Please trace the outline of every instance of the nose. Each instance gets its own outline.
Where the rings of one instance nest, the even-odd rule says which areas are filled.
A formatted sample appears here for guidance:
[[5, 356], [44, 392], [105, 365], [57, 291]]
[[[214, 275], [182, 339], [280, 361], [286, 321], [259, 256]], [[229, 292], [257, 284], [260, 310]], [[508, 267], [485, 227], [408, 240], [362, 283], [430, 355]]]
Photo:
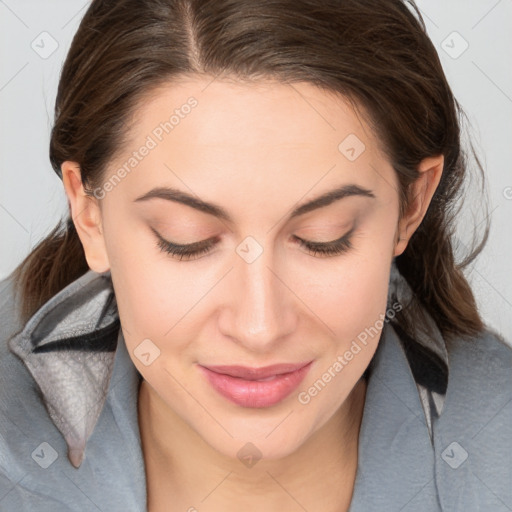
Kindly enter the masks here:
[[249, 351], [263, 353], [270, 352], [295, 330], [297, 323], [297, 315], [294, 305], [294, 296], [287, 284], [290, 279], [288, 273], [278, 270], [270, 250], [264, 250], [257, 259], [249, 263], [242, 258], [236, 257], [235, 268], [230, 272], [228, 292], [229, 296], [219, 317], [219, 327], [222, 334], [231, 338]]

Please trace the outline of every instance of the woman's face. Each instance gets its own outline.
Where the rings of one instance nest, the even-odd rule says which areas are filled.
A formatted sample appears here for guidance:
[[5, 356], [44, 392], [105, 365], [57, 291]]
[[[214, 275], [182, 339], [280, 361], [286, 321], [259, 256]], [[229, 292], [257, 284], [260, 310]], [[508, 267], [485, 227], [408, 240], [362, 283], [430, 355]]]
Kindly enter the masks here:
[[[138, 109], [127, 147], [111, 164], [105, 178], [107, 184], [94, 192], [101, 201], [101, 231], [110, 268], [126, 344], [134, 364], [171, 412], [220, 452], [232, 457], [249, 441], [266, 457], [273, 458], [292, 453], [336, 413], [364, 372], [375, 351], [385, 315], [390, 266], [394, 255], [398, 214], [398, 188], [396, 176], [369, 129], [344, 101], [305, 83], [290, 85], [262, 82], [257, 85], [195, 79], [163, 88]], [[222, 365], [257, 368], [286, 363], [304, 370], [257, 383], [253, 374], [239, 380], [234, 369], [224, 369], [231, 378], [204, 368]], [[184, 257], [165, 252], [165, 242], [182, 245], [193, 244], [201, 253]], [[300, 244], [299, 239], [315, 245], [317, 250]]]

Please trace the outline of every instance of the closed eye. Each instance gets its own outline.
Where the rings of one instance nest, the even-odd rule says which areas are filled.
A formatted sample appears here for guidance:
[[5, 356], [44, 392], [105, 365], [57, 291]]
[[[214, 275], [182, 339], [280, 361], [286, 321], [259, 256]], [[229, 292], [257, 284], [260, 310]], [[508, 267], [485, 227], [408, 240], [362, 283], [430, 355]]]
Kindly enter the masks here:
[[336, 240], [328, 242], [313, 242], [305, 240], [295, 236], [294, 237], [300, 245], [306, 248], [312, 255], [333, 256], [339, 255], [347, 251], [352, 248], [350, 236], [352, 232], [352, 230], [342, 237]]
[[[218, 237], [214, 237], [203, 241], [196, 242], [189, 244], [177, 244], [164, 239], [159, 233], [152, 229], [157, 237], [157, 247], [162, 251], [181, 261], [196, 259], [204, 254], [206, 254], [218, 243]], [[352, 248], [351, 237], [354, 227], [349, 232], [340, 238], [329, 242], [317, 242], [305, 240], [294, 235], [293, 237], [299, 246], [303, 247], [313, 256], [321, 256], [326, 257], [339, 255], [346, 252]]]

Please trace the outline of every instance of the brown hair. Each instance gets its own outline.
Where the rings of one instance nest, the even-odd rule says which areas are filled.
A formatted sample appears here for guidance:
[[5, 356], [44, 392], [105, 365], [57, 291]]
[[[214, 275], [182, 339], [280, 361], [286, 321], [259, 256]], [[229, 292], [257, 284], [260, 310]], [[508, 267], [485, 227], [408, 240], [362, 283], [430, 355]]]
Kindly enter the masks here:
[[[445, 162], [442, 178], [421, 224], [411, 238], [404, 253], [396, 258], [397, 267], [415, 292], [417, 303], [428, 310], [444, 336], [479, 334], [484, 328], [470, 287], [461, 270], [480, 253], [488, 237], [489, 224], [480, 243], [459, 264], [455, 260], [453, 241], [457, 208], [468, 167], [460, 136], [463, 113], [448, 84], [435, 48], [429, 38], [421, 15], [414, 3], [398, 0], [187, 0], [93, 0], [73, 40], [60, 77], [50, 147], [50, 160], [56, 173], [62, 178], [60, 167], [66, 159], [80, 163], [84, 187], [91, 189], [101, 186], [106, 167], [126, 139], [131, 117], [143, 98], [159, 87], [188, 74], [223, 75], [240, 80], [275, 79], [283, 83], [307, 82], [343, 96], [367, 114], [399, 178], [400, 214], [405, 213], [411, 183], [418, 177], [417, 166], [424, 157], [443, 154]], [[21, 284], [24, 318], [28, 318], [37, 308], [88, 269], [83, 249], [70, 217], [51, 232], [14, 271]], [[472, 152], [483, 179], [483, 170], [471, 145]]]

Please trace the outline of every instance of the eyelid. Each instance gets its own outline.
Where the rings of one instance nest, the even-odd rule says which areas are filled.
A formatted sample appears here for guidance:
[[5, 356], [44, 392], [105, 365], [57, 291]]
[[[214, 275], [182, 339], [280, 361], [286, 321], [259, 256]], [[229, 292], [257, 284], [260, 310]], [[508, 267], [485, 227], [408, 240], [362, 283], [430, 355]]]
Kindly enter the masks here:
[[183, 249], [192, 250], [196, 247], [199, 249], [203, 248], [206, 245], [212, 245], [210, 244], [215, 241], [220, 237], [214, 236], [200, 241], [194, 242], [187, 244], [180, 244], [169, 240], [161, 236], [154, 228], [150, 227], [150, 228], [160, 241], [164, 243], [172, 246], [178, 249]]
[[323, 241], [321, 242], [304, 239], [295, 235], [293, 235], [294, 239], [301, 240], [299, 241], [305, 242], [313, 246], [320, 246], [333, 245], [349, 238], [355, 230], [356, 226], [354, 225], [350, 230], [340, 237], [336, 239], [327, 241]]
[[[157, 237], [157, 247], [161, 250], [172, 255], [172, 257], [180, 261], [187, 260], [194, 260], [205, 254], [209, 254], [211, 249], [219, 239], [218, 235], [211, 238], [189, 244], [177, 244], [165, 239], [155, 230], [151, 229]], [[305, 240], [295, 235], [293, 237], [301, 247], [304, 247], [308, 252], [314, 256], [321, 255], [325, 257], [337, 256], [342, 254], [352, 248], [351, 235], [356, 228], [355, 224], [348, 232], [338, 239], [325, 242], [318, 242]]]
[[[157, 237], [160, 240], [164, 243], [171, 245], [177, 249], [181, 249], [194, 250], [194, 246], [200, 249], [207, 245], [210, 245], [219, 238], [216, 236], [196, 242], [194, 242], [187, 244], [180, 244], [166, 239], [159, 234], [156, 230], [151, 227], [150, 228]], [[326, 241], [319, 242], [317, 241], [313, 241], [299, 237], [296, 235], [292, 235], [294, 239], [303, 242], [310, 244], [312, 246], [324, 246], [338, 243], [351, 236], [351, 235], [355, 229], [354, 225], [349, 231], [337, 239]]]

